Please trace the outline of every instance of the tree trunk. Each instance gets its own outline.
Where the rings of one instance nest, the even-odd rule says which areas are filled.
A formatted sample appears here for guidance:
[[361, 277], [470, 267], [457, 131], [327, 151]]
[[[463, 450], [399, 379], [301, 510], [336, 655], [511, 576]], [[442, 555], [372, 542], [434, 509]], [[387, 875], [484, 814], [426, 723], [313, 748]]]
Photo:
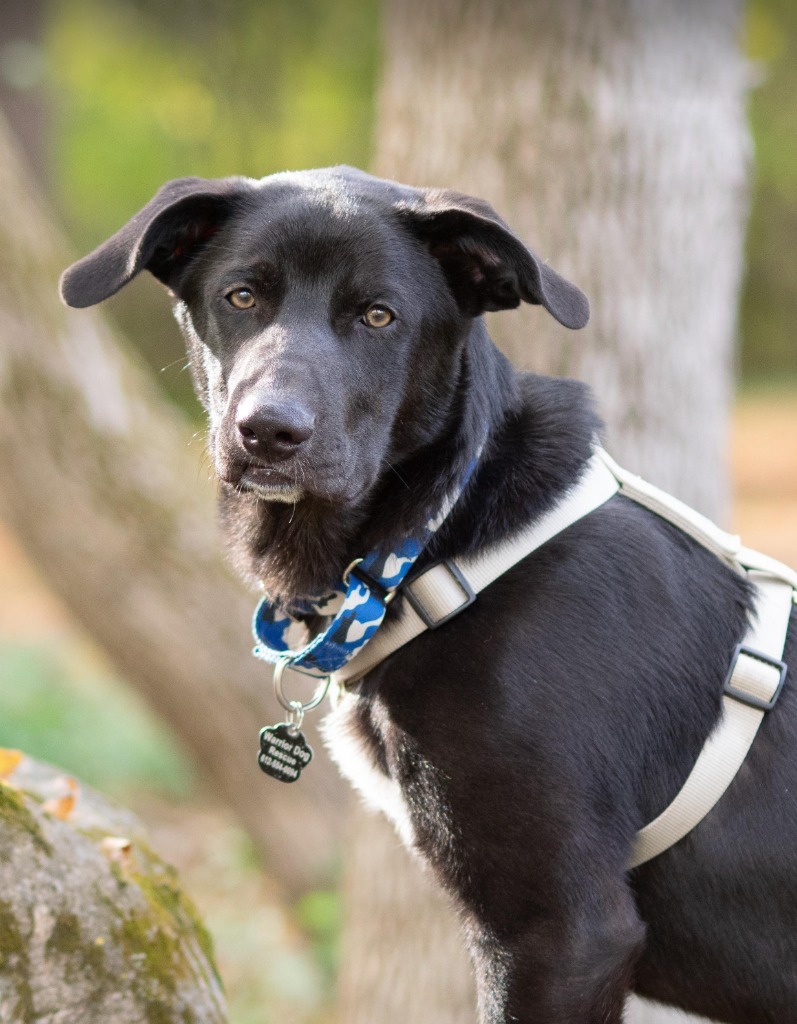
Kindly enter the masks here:
[[340, 1024], [394, 1024], [410, 1022], [442, 1024], [467, 1024], [475, 1019], [476, 996], [465, 949], [454, 922], [453, 913], [441, 891], [400, 845], [394, 831], [383, 817], [356, 807], [351, 815], [343, 894], [346, 917], [342, 945], [338, 995]]
[[[749, 139], [744, 117], [745, 67], [739, 51], [741, 0], [657, 2], [650, 0], [386, 0], [384, 35], [386, 61], [379, 105], [376, 172], [411, 184], [453, 187], [486, 198], [530, 246], [584, 289], [592, 302], [592, 324], [573, 336], [536, 308], [492, 315], [491, 332], [517, 365], [540, 372], [578, 376], [593, 384], [608, 427], [608, 448], [620, 461], [716, 518], [727, 513], [727, 449], [737, 300], [741, 273]], [[390, 1014], [372, 979], [370, 964], [381, 961], [385, 985], [396, 987], [390, 1004], [398, 1008], [450, 992], [451, 1019], [474, 1019], [457, 1010], [469, 997], [471, 981], [450, 959], [448, 939], [428, 948], [415, 921], [427, 921], [428, 898], [415, 866], [398, 846], [389, 826], [362, 820], [348, 856], [350, 901], [341, 991], [343, 1024], [369, 1019], [388, 1024], [408, 1018], [398, 1009]], [[636, 1006], [632, 1020], [660, 1021], [663, 1011]], [[389, 913], [397, 892], [402, 894], [402, 915], [394, 920]], [[373, 920], [389, 922], [376, 934]], [[423, 1019], [450, 1019], [436, 1011]]]
[[738, 48], [742, 0], [669, 0], [440, 0], [387, 0], [385, 35], [387, 62], [381, 92], [376, 170], [412, 183], [454, 187], [486, 197], [530, 246], [586, 291], [592, 303], [592, 320], [586, 331], [569, 335], [537, 307], [491, 317], [493, 336], [518, 365], [535, 371], [579, 376], [595, 386], [617, 456], [710, 513], [727, 511], [727, 437], [737, 305], [747, 204], [746, 179], [749, 137], [745, 121], [746, 68]]
[[[190, 1020], [200, 1024], [225, 1024], [228, 1016], [213, 960], [210, 940], [190, 901], [181, 891], [174, 872], [150, 851], [138, 820], [50, 768], [25, 759], [14, 771], [6, 763], [0, 788], [0, 1024], [108, 1024], [146, 1024], [153, 1021], [174, 1024]], [[0, 751], [0, 761], [8, 762], [10, 751]]]
[[46, 0], [3, 0], [0, 16], [0, 107], [4, 112], [14, 136], [26, 158], [27, 163], [40, 183], [47, 183], [49, 167], [47, 148], [49, 133], [50, 112], [46, 94], [46, 61], [44, 51], [46, 12]]
[[19, 161], [4, 123], [0, 121], [0, 418], [0, 511], [53, 589], [194, 754], [210, 787], [236, 812], [264, 854], [275, 875], [292, 891], [302, 890], [329, 868], [339, 830], [343, 785], [322, 754], [297, 788], [267, 780], [256, 766], [259, 728], [284, 718], [272, 695], [270, 671], [251, 657], [248, 627], [254, 602], [231, 579], [221, 559], [212, 506], [212, 490], [203, 481], [201, 440], [190, 447], [190, 428], [160, 396], [146, 374], [123, 349], [97, 310], [67, 311], [58, 300], [55, 282], [69, 260]]

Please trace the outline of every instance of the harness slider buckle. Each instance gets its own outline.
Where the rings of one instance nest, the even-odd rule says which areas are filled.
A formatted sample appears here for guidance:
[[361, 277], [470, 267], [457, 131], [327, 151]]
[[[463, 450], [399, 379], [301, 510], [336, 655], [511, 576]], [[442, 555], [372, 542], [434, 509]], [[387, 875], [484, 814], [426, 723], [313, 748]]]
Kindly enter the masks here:
[[[744, 644], [740, 643], [736, 646], [729, 670], [723, 685], [723, 692], [729, 696], [751, 707], [766, 711], [772, 710], [782, 690], [787, 675], [788, 667], [786, 663]], [[779, 680], [771, 698], [767, 700], [756, 696], [731, 685], [733, 677], [739, 657], [743, 654], [776, 669], [779, 673]]]
[[[447, 622], [476, 601], [476, 594], [470, 584], [456, 564], [450, 560], [446, 559], [434, 563], [412, 581], [404, 585], [400, 591], [423, 622], [427, 629], [435, 629]], [[464, 595], [464, 602], [441, 617], [435, 619], [412, 590], [413, 584], [438, 566], [444, 566]]]

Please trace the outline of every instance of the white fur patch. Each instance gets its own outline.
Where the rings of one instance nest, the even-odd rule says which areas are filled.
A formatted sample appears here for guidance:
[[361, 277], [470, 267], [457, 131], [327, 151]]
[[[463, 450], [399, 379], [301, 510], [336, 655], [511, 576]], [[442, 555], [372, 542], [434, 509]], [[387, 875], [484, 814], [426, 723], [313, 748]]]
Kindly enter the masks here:
[[383, 812], [394, 825], [399, 836], [405, 846], [412, 850], [415, 844], [415, 835], [408, 807], [398, 783], [384, 774], [374, 762], [359, 729], [354, 712], [357, 696], [344, 694], [337, 705], [323, 721], [321, 731], [327, 749], [343, 775], [351, 782], [369, 808]]
[[256, 494], [258, 498], [265, 501], [278, 502], [289, 504], [295, 504], [304, 497], [304, 491], [300, 488], [296, 487], [292, 488], [287, 486], [283, 487], [279, 485], [271, 486], [264, 486], [251, 482], [247, 482], [246, 489], [250, 490]]

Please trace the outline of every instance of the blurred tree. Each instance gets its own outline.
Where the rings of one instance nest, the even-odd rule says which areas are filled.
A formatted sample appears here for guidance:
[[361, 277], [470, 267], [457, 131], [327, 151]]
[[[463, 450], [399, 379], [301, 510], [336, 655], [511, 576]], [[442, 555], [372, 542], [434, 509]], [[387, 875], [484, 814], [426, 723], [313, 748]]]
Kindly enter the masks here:
[[43, 46], [46, 21], [46, 0], [4, 0], [0, 14], [0, 105], [33, 170], [42, 184], [49, 183], [51, 169], [49, 143], [51, 124], [46, 92], [46, 59]]
[[97, 310], [67, 311], [60, 303], [53, 283], [69, 261], [67, 249], [48, 218], [4, 124], [0, 118], [0, 249], [4, 254], [0, 286], [0, 435], [0, 512], [65, 604], [193, 753], [208, 785], [238, 814], [276, 875], [291, 892], [300, 892], [328, 870], [339, 830], [342, 784], [330, 766], [319, 765], [298, 790], [268, 784], [256, 766], [258, 728], [284, 716], [272, 696], [268, 669], [250, 657], [247, 626], [253, 605], [223, 565], [213, 519], [211, 487], [203, 487], [198, 472], [200, 450], [190, 448], [190, 428], [164, 400], [145, 371], [130, 357]]
[[[493, 333], [516, 364], [542, 372], [568, 373], [592, 382], [607, 421], [609, 446], [620, 460], [715, 517], [727, 512], [727, 437], [746, 200], [748, 133], [744, 116], [746, 73], [739, 47], [741, 1], [715, 0], [662, 4], [652, 0], [555, 0], [518, 3], [513, 0], [386, 0], [384, 29], [386, 60], [380, 94], [376, 171], [415, 184], [453, 187], [485, 197], [532, 246], [588, 292], [593, 309], [591, 326], [570, 336], [536, 307], [495, 315]], [[462, 1024], [472, 985], [457, 956], [453, 915], [429, 908], [428, 888], [386, 824], [362, 816], [347, 858], [349, 910], [340, 991], [343, 1024], [391, 1024], [409, 1019]]]

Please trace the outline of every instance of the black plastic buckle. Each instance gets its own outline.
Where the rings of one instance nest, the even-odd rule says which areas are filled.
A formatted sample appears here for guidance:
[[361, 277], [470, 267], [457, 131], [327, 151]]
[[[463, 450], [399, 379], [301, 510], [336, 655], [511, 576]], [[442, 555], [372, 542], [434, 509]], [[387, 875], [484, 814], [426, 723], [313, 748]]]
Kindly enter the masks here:
[[[442, 560], [432, 564], [411, 582], [402, 587], [401, 592], [424, 623], [428, 629], [435, 629], [447, 622], [476, 601], [476, 594], [457, 566], [449, 560]], [[433, 619], [419, 599], [412, 591], [412, 585], [433, 569], [440, 565], [444, 566], [462, 591], [465, 599], [463, 603], [452, 611], [438, 619]]]
[[[723, 688], [724, 693], [747, 705], [758, 709], [767, 711], [773, 708], [779, 696], [784, 684], [787, 672], [787, 663], [774, 658], [743, 644], [738, 644], [735, 649], [731, 665], [725, 680]], [[779, 671], [779, 680], [776, 688], [770, 700], [759, 698], [733, 687], [731, 683], [738, 659], [742, 653]]]

